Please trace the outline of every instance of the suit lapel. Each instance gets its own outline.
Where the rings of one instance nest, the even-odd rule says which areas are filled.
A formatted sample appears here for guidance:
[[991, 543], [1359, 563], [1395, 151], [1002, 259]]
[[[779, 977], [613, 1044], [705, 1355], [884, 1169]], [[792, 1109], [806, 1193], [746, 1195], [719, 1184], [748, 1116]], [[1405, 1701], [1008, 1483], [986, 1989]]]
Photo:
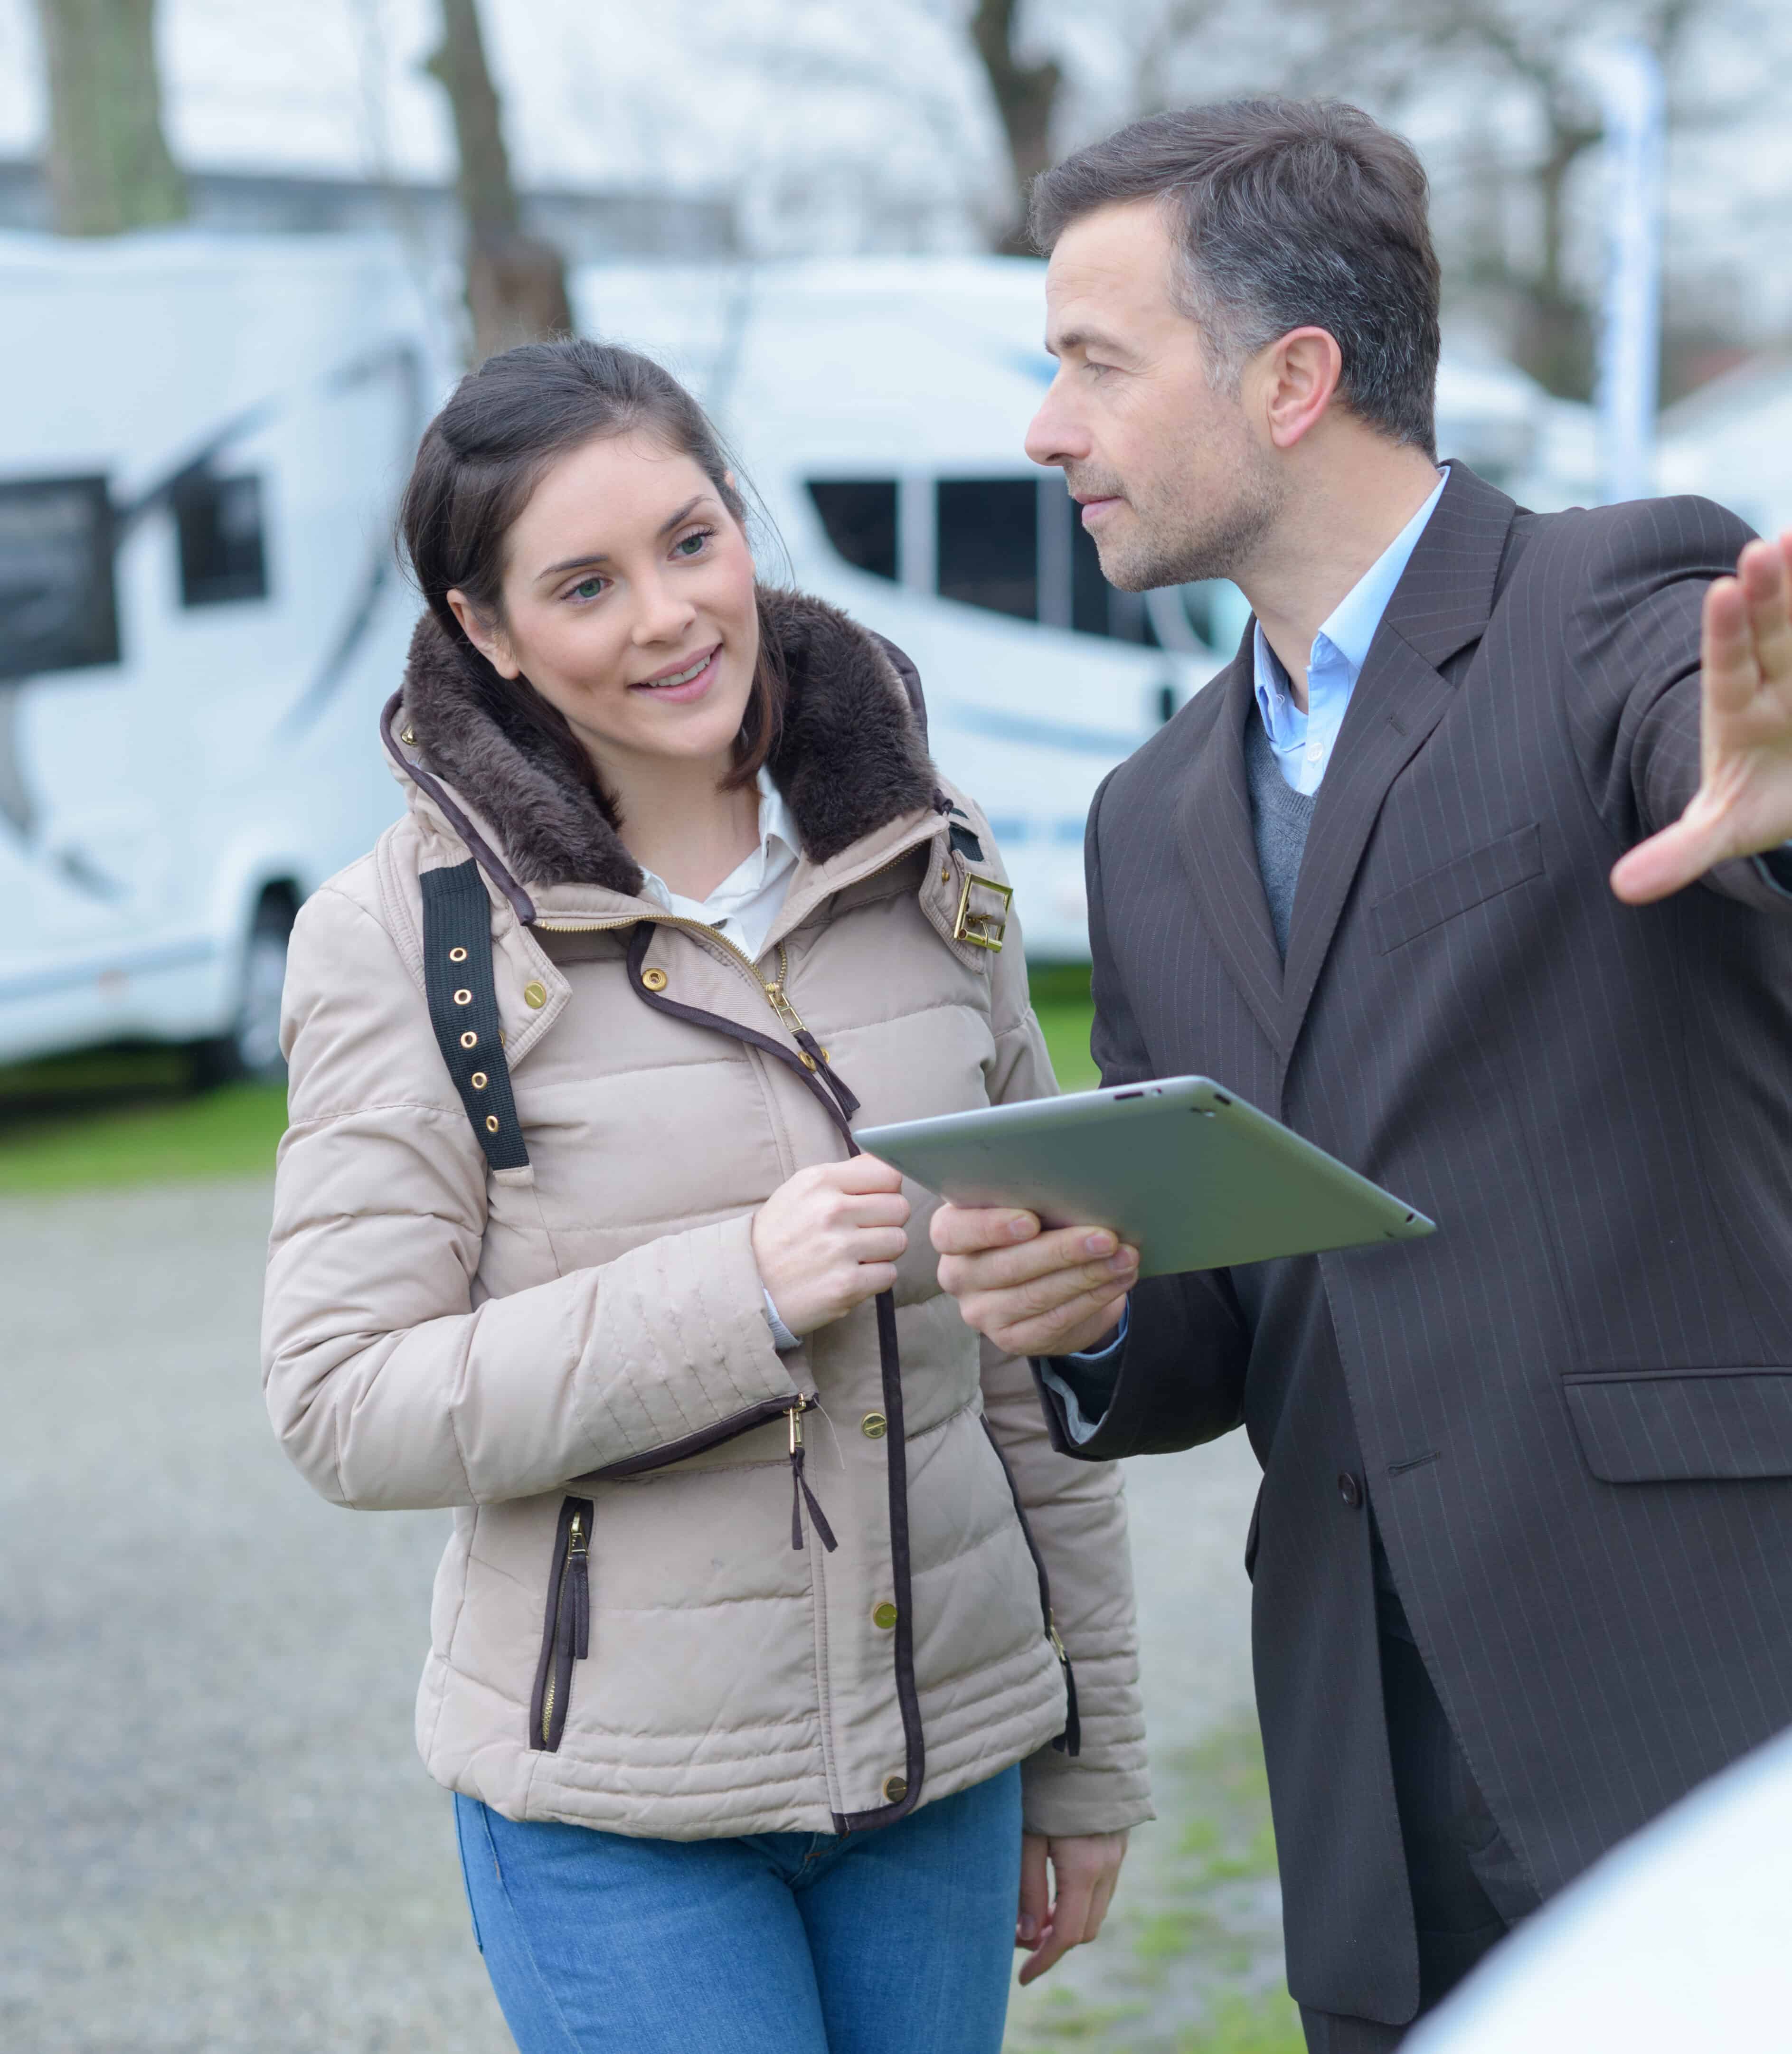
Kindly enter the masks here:
[[1176, 801], [1178, 843], [1203, 917], [1233, 981], [1271, 1042], [1278, 1041], [1282, 974], [1256, 855], [1243, 757], [1244, 724], [1254, 708], [1254, 624], [1231, 666], [1207, 688], [1217, 698], [1216, 711]]
[[1515, 510], [1514, 503], [1458, 463], [1388, 604], [1356, 686], [1318, 796], [1300, 872], [1274, 1037], [1286, 1056], [1298, 1039], [1373, 826], [1391, 785], [1437, 724], [1454, 696], [1438, 667], [1483, 633], [1492, 609], [1498, 573]]

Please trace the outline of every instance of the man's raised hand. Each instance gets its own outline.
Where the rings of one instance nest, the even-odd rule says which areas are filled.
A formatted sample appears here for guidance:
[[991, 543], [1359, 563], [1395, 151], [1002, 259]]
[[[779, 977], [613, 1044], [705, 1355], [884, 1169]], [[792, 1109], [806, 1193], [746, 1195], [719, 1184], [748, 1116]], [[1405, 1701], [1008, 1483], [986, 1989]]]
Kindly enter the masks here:
[[1011, 1208], [973, 1209], [945, 1204], [934, 1214], [931, 1230], [942, 1289], [958, 1300], [963, 1319], [1006, 1352], [1018, 1356], [1061, 1355], [1081, 1352], [1106, 1339], [1119, 1322], [1137, 1270], [1138, 1253], [1103, 1228], [1066, 1228], [1043, 1232], [1035, 1215]]
[[1680, 820], [1628, 852], [1612, 872], [1612, 888], [1621, 899], [1636, 905], [1659, 899], [1692, 883], [1722, 861], [1776, 848], [1792, 837], [1792, 530], [1775, 541], [1756, 541], [1743, 549], [1735, 576], [1716, 580], [1707, 592], [1703, 614], [1701, 785]]

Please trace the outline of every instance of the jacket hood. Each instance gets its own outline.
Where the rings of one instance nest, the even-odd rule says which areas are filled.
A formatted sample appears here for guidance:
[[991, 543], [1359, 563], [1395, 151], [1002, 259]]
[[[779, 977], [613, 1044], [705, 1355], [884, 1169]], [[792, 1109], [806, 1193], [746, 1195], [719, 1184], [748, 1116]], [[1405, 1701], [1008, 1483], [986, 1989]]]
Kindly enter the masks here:
[[[783, 721], [766, 765], [795, 822], [806, 858], [821, 864], [901, 816], [936, 804], [937, 779], [905, 687], [900, 653], [834, 608], [805, 595], [760, 588], [762, 628], [780, 656], [789, 682]], [[427, 610], [413, 633], [403, 691], [404, 718], [423, 764], [469, 801], [495, 831], [503, 856], [525, 883], [593, 884], [635, 896], [643, 875], [621, 840], [612, 810], [572, 781], [519, 720], [510, 721], [482, 696], [470, 658]]]

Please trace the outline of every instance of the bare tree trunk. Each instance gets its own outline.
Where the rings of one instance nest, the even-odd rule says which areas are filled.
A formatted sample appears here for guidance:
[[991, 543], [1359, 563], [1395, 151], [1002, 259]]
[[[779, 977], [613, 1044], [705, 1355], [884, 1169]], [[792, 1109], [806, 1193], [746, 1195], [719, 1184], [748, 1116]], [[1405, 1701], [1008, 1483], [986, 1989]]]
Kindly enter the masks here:
[[1030, 253], [1026, 225], [1026, 197], [1033, 179], [1051, 165], [1051, 118], [1061, 81], [1060, 67], [1050, 59], [1036, 65], [1023, 65], [1014, 54], [1013, 34], [1020, 0], [979, 0], [971, 24], [973, 41], [985, 70], [1003, 126], [1019, 206], [998, 239], [996, 248], [1008, 254]]
[[187, 188], [164, 140], [154, 38], [156, 0], [37, 0], [48, 78], [50, 120], [45, 165], [56, 232], [71, 236], [106, 235], [183, 220], [187, 214]]
[[563, 258], [552, 245], [525, 233], [502, 133], [499, 102], [484, 52], [476, 0], [442, 0], [443, 41], [427, 65], [450, 99], [459, 149], [458, 189], [467, 231], [467, 301], [472, 321], [474, 361], [528, 341], [573, 332]]

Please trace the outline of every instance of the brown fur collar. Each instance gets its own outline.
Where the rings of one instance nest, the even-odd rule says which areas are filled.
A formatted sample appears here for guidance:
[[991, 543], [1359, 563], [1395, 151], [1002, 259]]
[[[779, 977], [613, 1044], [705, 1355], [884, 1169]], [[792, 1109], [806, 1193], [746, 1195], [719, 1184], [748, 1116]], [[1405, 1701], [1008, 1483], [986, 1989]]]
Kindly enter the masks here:
[[[762, 589], [762, 612], [783, 659], [790, 684], [782, 732], [767, 765], [792, 814], [808, 857], [824, 863], [893, 819], [932, 803], [937, 785], [924, 738], [894, 666], [876, 637], [830, 605], [799, 593]], [[525, 883], [595, 883], [631, 895], [639, 893], [642, 875], [606, 813], [531, 742], [526, 728], [490, 711], [477, 691], [467, 658], [427, 611], [414, 632], [404, 688], [404, 711], [426, 765], [446, 780], [492, 824], [503, 852]]]

